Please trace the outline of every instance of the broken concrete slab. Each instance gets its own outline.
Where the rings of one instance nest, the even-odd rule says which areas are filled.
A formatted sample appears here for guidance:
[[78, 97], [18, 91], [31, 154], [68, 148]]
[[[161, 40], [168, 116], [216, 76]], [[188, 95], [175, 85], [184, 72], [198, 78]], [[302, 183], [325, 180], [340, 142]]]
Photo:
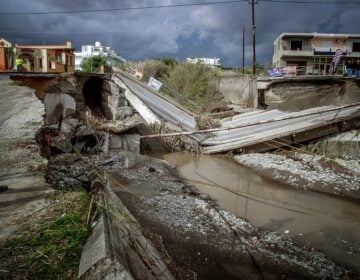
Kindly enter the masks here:
[[[232, 151], [260, 151], [269, 150], [291, 143], [299, 143], [341, 131], [345, 131], [351, 128], [356, 128], [360, 126], [360, 103], [339, 107], [333, 106], [327, 106], [309, 109], [294, 113], [284, 112], [276, 110], [267, 111], [242, 118], [241, 115], [227, 122], [222, 123], [223, 130], [215, 133], [201, 142], [204, 147], [203, 152], [208, 154]], [[284, 145], [282, 139], [286, 139]]]
[[118, 70], [115, 75], [111, 79], [122, 88], [126, 88], [125, 95], [131, 104], [138, 111], [148, 124], [161, 124], [161, 119], [157, 116], [159, 116], [164, 120], [172, 124], [182, 128], [188, 131], [196, 129], [196, 122], [193, 115], [179, 104], [158, 94], [150, 87], [145, 84], [138, 81], [129, 75]]
[[101, 151], [105, 154], [107, 154], [109, 151], [109, 140], [110, 136], [109, 133], [105, 133], [103, 136], [103, 144], [101, 148]]
[[76, 103], [74, 98], [67, 94], [48, 94], [50, 93], [46, 94], [44, 100], [44, 104], [46, 112], [45, 123], [46, 125], [50, 125], [55, 124], [59, 122], [61, 118], [65, 118], [72, 115], [75, 115], [76, 111]]
[[94, 135], [95, 133], [94, 129], [87, 125], [81, 125], [76, 131], [75, 135], [73, 135], [79, 137], [86, 136], [84, 137]]
[[[100, 271], [94, 267], [98, 264], [102, 266], [108, 262], [113, 263], [111, 255], [109, 235], [109, 230], [107, 222], [104, 221], [104, 215], [106, 220], [107, 217], [102, 213], [96, 218], [95, 225], [88, 239], [87, 240], [82, 253], [80, 261], [78, 278], [83, 279], [93, 279], [106, 278], [103, 276], [108, 276], [109, 272], [104, 272], [108, 269], [102, 269]], [[120, 279], [133, 279], [129, 272], [119, 263], [117, 261], [117, 266], [119, 266], [121, 274], [124, 278]], [[119, 279], [111, 277], [108, 279]]]
[[360, 130], [353, 130], [347, 132], [338, 134], [321, 140], [313, 144], [309, 145], [309, 148], [313, 151], [327, 156], [331, 158], [337, 158], [359, 160], [360, 158]]
[[121, 79], [115, 76], [111, 79], [121, 88], [122, 88], [127, 99], [130, 103], [133, 106], [146, 122], [146, 123], [150, 125], [155, 124], [160, 124], [161, 122], [160, 120], [145, 103], [130, 90], [127, 85], [125, 85]]
[[139, 114], [134, 114], [131, 118], [126, 121], [122, 121], [108, 122], [101, 124], [101, 125], [102, 130], [108, 131], [115, 134], [119, 134], [127, 131], [133, 128], [136, 128], [142, 125], [144, 125], [144, 121], [140, 116]]
[[[170, 280], [174, 279], [165, 264], [157, 250], [147, 238], [143, 235], [141, 226], [106, 182], [100, 176], [94, 177], [97, 172], [89, 172], [89, 179], [93, 182], [98, 181], [102, 181], [103, 188], [97, 194], [98, 215], [95, 227], [88, 240], [82, 253], [79, 270], [79, 279], [85, 279], [159, 279]], [[116, 267], [115, 271], [109, 268]]]
[[130, 151], [136, 153], [140, 153], [140, 135], [138, 134], [124, 134], [122, 135], [111, 135], [109, 141], [109, 149], [114, 151], [125, 150]]
[[64, 134], [69, 137], [70, 136], [71, 136], [75, 133], [76, 127], [80, 124], [78, 120], [75, 118], [69, 118], [67, 119], [63, 119], [61, 124], [60, 131], [63, 135]]
[[116, 119], [119, 120], [124, 120], [130, 118], [133, 114], [134, 116], [134, 109], [132, 107], [126, 106], [125, 107], [121, 107], [117, 109], [116, 114]]
[[63, 136], [53, 137], [51, 143], [50, 142], [50, 147], [56, 148], [56, 149], [61, 151], [65, 153], [69, 153], [71, 152], [73, 148], [68, 138], [62, 135]]

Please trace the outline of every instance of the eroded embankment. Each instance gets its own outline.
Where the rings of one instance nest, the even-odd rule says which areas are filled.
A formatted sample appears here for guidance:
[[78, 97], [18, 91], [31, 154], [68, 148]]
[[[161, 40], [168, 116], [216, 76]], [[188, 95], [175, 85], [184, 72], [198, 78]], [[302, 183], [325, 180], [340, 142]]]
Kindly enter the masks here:
[[347, 162], [347, 167], [341, 165], [336, 161], [319, 155], [293, 152], [286, 152], [284, 153], [266, 153], [260, 154], [258, 153], [235, 156], [235, 160], [244, 165], [252, 168], [258, 172], [279, 182], [290, 185], [297, 188], [307, 189], [332, 194], [358, 199], [360, 198], [360, 179], [358, 170], [359, 166], [358, 162], [353, 160]]
[[[174, 167], [163, 161], [126, 152], [115, 154], [92, 156], [91, 161], [100, 167], [106, 159], [112, 158], [102, 168], [106, 173], [111, 186], [142, 226], [146, 236], [148, 236], [160, 251], [170, 270], [177, 279], [193, 279], [195, 274], [200, 279], [231, 279], [235, 278], [254, 279], [261, 279], [261, 274], [267, 279], [277, 279], [283, 275], [288, 275], [288, 279], [330, 278], [337, 279], [344, 273], [343, 269], [326, 258], [323, 254], [295, 243], [285, 236], [271, 232], [258, 230], [247, 222], [219, 208], [208, 196], [204, 196], [180, 179]], [[76, 161], [76, 165], [71, 169], [68, 157], [75, 157], [70, 155], [60, 155], [50, 161], [49, 175], [59, 178], [76, 177], [84, 167], [80, 161]], [[63, 166], [61, 176], [53, 176], [60, 171], [51, 170], [51, 161], [58, 167]]]
[[44, 197], [53, 191], [44, 180], [41, 170], [47, 165], [43, 158], [41, 158], [39, 148], [36, 143], [34, 137], [35, 132], [43, 125], [44, 106], [36, 97], [33, 90], [27, 87], [23, 87], [19, 86], [6, 77], [0, 77], [0, 143], [1, 147], [0, 156], [0, 184], [3, 188], [4, 192], [0, 192], [0, 239], [6, 238], [12, 235], [21, 225], [18, 221], [25, 220], [33, 214], [40, 210], [47, 205], [47, 201]]
[[300, 189], [276, 181], [239, 164], [230, 157], [222, 156], [197, 155], [184, 152], [157, 155], [176, 165], [178, 171], [183, 180], [197, 187], [200, 191], [209, 195], [224, 209], [239, 217], [243, 217], [253, 225], [259, 228], [284, 234], [310, 247], [320, 250], [337, 263], [349, 268], [360, 270], [359, 264], [360, 260], [360, 221], [358, 214], [360, 207], [353, 199], [345, 199], [341, 197], [313, 191]]
[[[0, 173], [0, 279], [35, 279], [76, 278], [82, 247], [88, 232], [88, 227], [84, 221], [84, 213], [87, 208], [88, 196], [85, 192], [77, 193], [55, 193], [54, 189], [45, 181], [44, 176], [47, 160], [40, 156], [41, 149], [35, 141], [35, 134], [44, 124], [44, 105], [35, 94], [35, 90], [25, 86], [20, 86], [20, 82], [14, 82], [7, 77], [0, 75]], [[37, 80], [39, 85], [45, 86], [46, 82]]]

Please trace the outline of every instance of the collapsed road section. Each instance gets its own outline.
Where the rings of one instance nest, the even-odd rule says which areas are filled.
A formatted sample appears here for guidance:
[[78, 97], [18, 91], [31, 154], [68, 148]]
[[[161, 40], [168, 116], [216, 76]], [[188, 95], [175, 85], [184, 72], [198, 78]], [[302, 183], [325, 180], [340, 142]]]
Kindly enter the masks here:
[[[79, 277], [83, 279], [175, 279], [276, 279], [280, 278], [293, 279], [340, 279], [347, 269], [337, 264], [322, 253], [294, 241], [286, 235], [256, 228], [248, 222], [220, 208], [209, 196], [202, 194], [181, 179], [174, 167], [164, 161], [140, 155], [140, 151], [146, 152], [145, 139], [140, 137], [153, 132], [160, 125], [160, 133], [180, 133], [179, 137], [192, 139], [186, 144], [199, 143], [212, 137], [196, 130], [196, 117], [159, 96], [150, 107], [146, 98], [153, 99], [148, 93], [155, 94], [146, 86], [130, 78], [116, 74], [111, 81], [101, 77], [61, 77], [48, 88], [43, 89], [44, 94], [40, 97], [45, 106], [45, 125], [38, 131], [36, 138], [41, 147], [42, 155], [50, 160], [46, 170], [46, 180], [59, 192], [86, 189], [92, 196], [87, 219], [92, 230], [81, 257]], [[76, 79], [86, 79], [81, 90]], [[89, 81], [97, 85], [91, 93]], [[164, 132], [162, 127], [165, 120], [168, 124]], [[160, 115], [156, 106], [162, 107]]]
[[[284, 146], [300, 143], [332, 134], [360, 127], [360, 107], [358, 103], [340, 106], [327, 106], [312, 108], [297, 112], [286, 112], [277, 110], [263, 111], [256, 111], [238, 115], [222, 120], [220, 128], [211, 128], [199, 131], [196, 117], [168, 98], [161, 96], [148, 86], [122, 72], [117, 72], [112, 79], [121, 87], [126, 87], [128, 91], [133, 93], [142, 105], [142, 108], [132, 102], [138, 111], [149, 124], [165, 122], [172, 131], [168, 133], [163, 133], [143, 136], [142, 138], [151, 138], [182, 137], [187, 136], [199, 143], [201, 152], [208, 154], [230, 152], [237, 153], [272, 150]], [[151, 111], [158, 117], [155, 122], [148, 115]]]

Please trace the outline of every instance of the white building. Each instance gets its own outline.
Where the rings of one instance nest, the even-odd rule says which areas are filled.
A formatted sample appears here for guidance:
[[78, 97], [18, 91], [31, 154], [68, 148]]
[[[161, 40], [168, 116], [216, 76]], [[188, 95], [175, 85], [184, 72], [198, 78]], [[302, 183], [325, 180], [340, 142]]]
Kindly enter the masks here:
[[75, 52], [75, 69], [77, 70], [81, 70], [81, 63], [83, 59], [84, 58], [94, 56], [103, 55], [109, 58], [109, 64], [111, 65], [114, 60], [119, 60], [125, 63], [126, 61], [125, 59], [118, 55], [116, 53], [111, 47], [103, 46], [102, 45], [99, 41], [95, 42], [95, 45], [83, 45], [81, 51], [82, 52]]
[[275, 39], [274, 44], [273, 66], [277, 68], [292, 66], [297, 68], [297, 74], [320, 75], [325, 75], [329, 74], [333, 59], [336, 52], [339, 49], [343, 51], [343, 57], [338, 66], [338, 74], [343, 74], [344, 62], [349, 60], [353, 62], [360, 58], [360, 34], [338, 34], [318, 33], [282, 33]]
[[221, 59], [219, 58], [187, 58], [186, 61], [188, 63], [196, 64], [199, 63], [204, 65], [208, 67], [221, 67], [222, 65]]

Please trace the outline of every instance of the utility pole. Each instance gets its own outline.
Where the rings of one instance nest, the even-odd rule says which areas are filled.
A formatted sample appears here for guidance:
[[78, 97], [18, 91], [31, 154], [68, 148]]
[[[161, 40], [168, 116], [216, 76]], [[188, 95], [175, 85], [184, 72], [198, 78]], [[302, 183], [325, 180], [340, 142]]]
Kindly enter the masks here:
[[242, 73], [244, 76], [245, 72], [245, 27], [243, 24], [242, 43]]
[[256, 27], [255, 22], [255, 9], [254, 4], [255, 6], [255, 0], [251, 0], [252, 10], [252, 49], [253, 53], [252, 62], [252, 69], [253, 67], [252, 74], [255, 75], [256, 73], [256, 44], [255, 31]]

